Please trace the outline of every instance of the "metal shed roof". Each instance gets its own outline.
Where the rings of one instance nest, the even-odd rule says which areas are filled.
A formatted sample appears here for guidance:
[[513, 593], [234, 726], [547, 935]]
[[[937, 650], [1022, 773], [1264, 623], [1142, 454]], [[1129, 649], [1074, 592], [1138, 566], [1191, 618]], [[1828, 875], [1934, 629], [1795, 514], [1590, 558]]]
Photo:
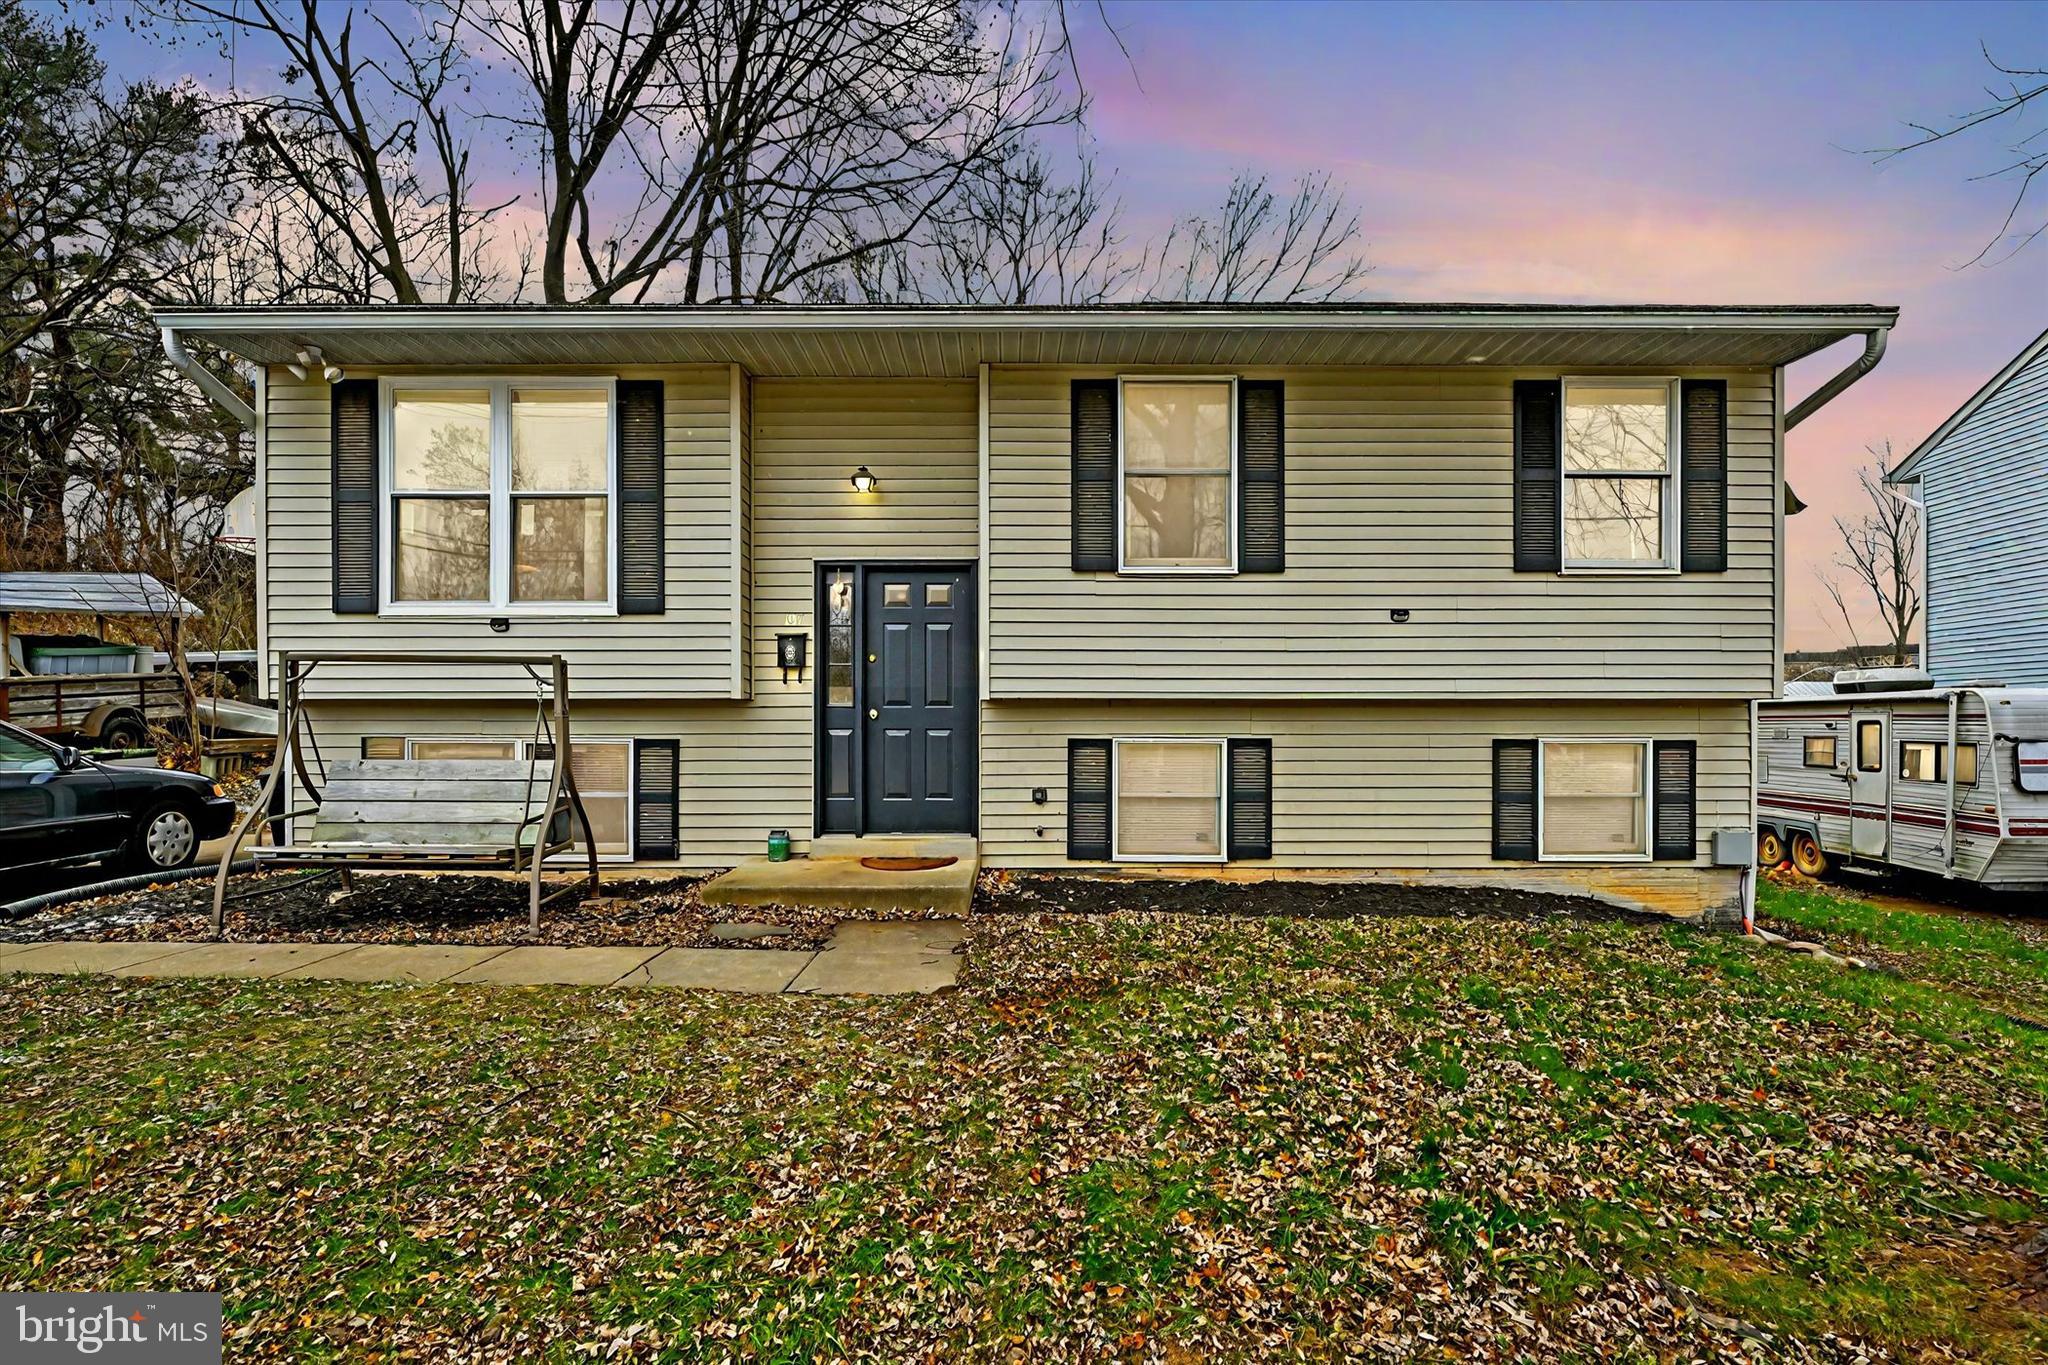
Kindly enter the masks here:
[[369, 366], [503, 366], [737, 363], [760, 375], [970, 377], [980, 363], [1087, 365], [1488, 365], [1554, 367], [1777, 366], [1897, 321], [1897, 309], [1872, 305], [1729, 306], [1367, 303], [1331, 305], [1123, 305], [1088, 308], [768, 305], [711, 307], [661, 305], [276, 307], [159, 310], [158, 325], [262, 364], [288, 363], [309, 345], [334, 364]]
[[131, 615], [197, 617], [204, 615], [198, 607], [150, 575], [137, 573], [52, 572], [0, 572], [0, 612], [71, 612], [101, 615]]

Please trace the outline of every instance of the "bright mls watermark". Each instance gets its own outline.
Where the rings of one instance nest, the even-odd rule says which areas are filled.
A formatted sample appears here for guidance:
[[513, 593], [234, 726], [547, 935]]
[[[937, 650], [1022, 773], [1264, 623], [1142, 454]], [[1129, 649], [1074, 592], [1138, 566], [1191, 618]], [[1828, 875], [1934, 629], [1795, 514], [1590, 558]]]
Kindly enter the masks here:
[[214, 1293], [0, 1293], [0, 1360], [9, 1365], [30, 1365], [87, 1358], [116, 1365], [145, 1361], [153, 1365], [218, 1365], [221, 1360], [222, 1297]]

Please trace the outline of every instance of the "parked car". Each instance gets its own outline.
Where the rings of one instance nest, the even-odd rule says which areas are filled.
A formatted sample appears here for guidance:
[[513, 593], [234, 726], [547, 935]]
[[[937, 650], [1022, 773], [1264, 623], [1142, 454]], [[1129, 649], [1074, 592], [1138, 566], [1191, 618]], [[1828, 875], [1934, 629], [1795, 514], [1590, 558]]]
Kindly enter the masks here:
[[212, 781], [193, 774], [156, 768], [132, 768], [101, 764], [14, 725], [0, 722], [0, 869], [19, 869], [111, 860], [136, 871], [169, 871], [193, 863], [202, 842], [228, 833], [237, 808]]

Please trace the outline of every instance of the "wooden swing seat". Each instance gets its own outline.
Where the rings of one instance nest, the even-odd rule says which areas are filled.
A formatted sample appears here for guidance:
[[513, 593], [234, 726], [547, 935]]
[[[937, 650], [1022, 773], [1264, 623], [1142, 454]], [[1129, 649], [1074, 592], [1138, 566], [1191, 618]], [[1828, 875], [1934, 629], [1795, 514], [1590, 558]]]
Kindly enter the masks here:
[[[282, 866], [373, 865], [386, 868], [520, 869], [533, 860], [537, 841], [542, 859], [573, 847], [568, 805], [558, 808], [545, 842], [538, 837], [553, 776], [553, 761], [353, 759], [332, 764], [318, 805], [307, 812], [315, 819], [308, 839], [282, 847], [260, 847], [249, 850], [257, 862]], [[533, 813], [538, 792], [541, 813]]]

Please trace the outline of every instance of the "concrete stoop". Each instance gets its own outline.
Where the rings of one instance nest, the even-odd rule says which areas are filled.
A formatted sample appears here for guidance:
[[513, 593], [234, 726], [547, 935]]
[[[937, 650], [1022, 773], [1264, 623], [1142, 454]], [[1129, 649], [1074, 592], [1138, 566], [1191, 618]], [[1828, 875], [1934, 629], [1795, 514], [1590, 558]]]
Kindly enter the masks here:
[[[874, 913], [967, 915], [971, 904], [979, 864], [973, 839], [870, 838], [817, 841], [810, 856], [775, 863], [764, 858], [748, 860], [702, 885], [699, 894], [706, 905], [744, 907], [780, 905]], [[941, 868], [912, 871], [888, 871], [864, 867], [860, 858], [867, 857], [953, 857], [958, 861]]]

